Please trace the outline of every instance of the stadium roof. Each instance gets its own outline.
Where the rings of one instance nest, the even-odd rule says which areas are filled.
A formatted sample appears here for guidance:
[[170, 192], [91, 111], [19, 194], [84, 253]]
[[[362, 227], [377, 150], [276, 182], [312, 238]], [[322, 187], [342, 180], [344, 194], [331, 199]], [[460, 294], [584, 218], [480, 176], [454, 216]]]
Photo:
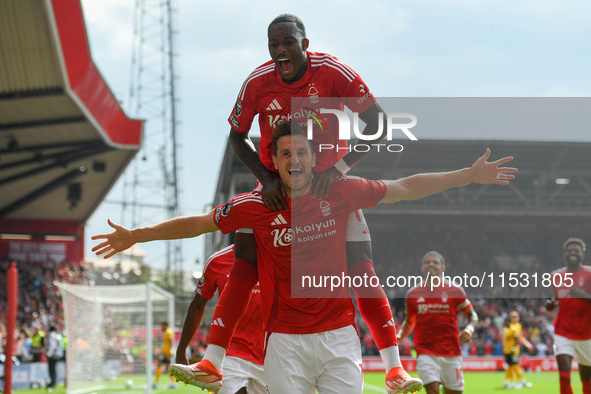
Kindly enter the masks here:
[[0, 219], [71, 220], [83, 224], [97, 207], [139, 149], [143, 122], [127, 117], [91, 59], [80, 0], [9, 0], [0, 2]]

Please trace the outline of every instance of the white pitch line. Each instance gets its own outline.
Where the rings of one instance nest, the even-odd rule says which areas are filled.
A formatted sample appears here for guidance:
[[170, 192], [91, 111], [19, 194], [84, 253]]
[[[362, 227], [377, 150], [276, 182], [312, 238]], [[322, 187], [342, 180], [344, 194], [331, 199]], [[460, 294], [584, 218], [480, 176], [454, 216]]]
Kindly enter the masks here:
[[366, 383], [364, 383], [364, 388], [370, 389], [371, 391], [375, 392], [384, 393], [385, 389], [381, 387]]

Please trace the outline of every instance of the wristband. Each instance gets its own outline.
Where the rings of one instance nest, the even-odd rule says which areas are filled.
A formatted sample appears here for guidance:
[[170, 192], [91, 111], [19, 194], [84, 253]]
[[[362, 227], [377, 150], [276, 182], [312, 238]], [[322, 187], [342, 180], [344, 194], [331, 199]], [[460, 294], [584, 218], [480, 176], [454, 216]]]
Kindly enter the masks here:
[[333, 166], [343, 175], [344, 175], [351, 169], [342, 158]]
[[468, 324], [465, 328], [464, 330], [468, 332], [470, 332], [470, 334], [473, 334], [474, 332], [474, 327], [470, 324]]

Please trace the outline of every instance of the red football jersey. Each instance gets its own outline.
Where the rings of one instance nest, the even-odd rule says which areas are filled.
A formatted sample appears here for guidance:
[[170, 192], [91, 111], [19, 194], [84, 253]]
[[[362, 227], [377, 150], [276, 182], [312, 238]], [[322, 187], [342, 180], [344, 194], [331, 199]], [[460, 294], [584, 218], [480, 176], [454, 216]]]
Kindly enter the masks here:
[[[355, 313], [348, 286], [331, 292], [329, 288], [314, 288], [298, 286], [302, 282], [292, 274], [321, 275], [341, 275], [347, 271], [345, 245], [347, 223], [349, 213], [361, 208], [374, 206], [385, 196], [386, 188], [384, 182], [370, 181], [361, 178], [351, 177], [334, 182], [327, 200], [312, 200], [309, 194], [295, 201], [288, 200], [291, 210], [273, 212], [264, 206], [261, 196], [249, 193], [239, 195], [226, 204], [216, 208], [214, 219], [219, 229], [225, 233], [244, 227], [253, 228], [257, 246], [258, 272], [266, 331], [293, 334], [307, 334], [333, 330], [355, 323]], [[292, 276], [296, 285], [292, 288]], [[293, 266], [302, 270], [292, 270]]]
[[[298, 81], [291, 83], [283, 81], [272, 59], [255, 69], [244, 82], [229, 120], [232, 128], [239, 132], [248, 132], [256, 115], [258, 114], [261, 139], [259, 150], [262, 163], [271, 171], [275, 171], [271, 158], [273, 152], [271, 134], [274, 126], [287, 120], [304, 121], [308, 118], [308, 113], [317, 113], [319, 107], [326, 108], [326, 101], [319, 98], [333, 98], [329, 108], [343, 110], [345, 105], [353, 112], [362, 113], [377, 101], [365, 83], [356, 72], [333, 56], [321, 53], [307, 52], [308, 65], [305, 75]], [[320, 172], [332, 166], [347, 153], [347, 141], [338, 139], [337, 117], [333, 115], [324, 115], [328, 129], [321, 131], [316, 127], [313, 140], [316, 145], [317, 159], [315, 171]], [[342, 148], [319, 151], [318, 144], [329, 144]], [[292, 112], [292, 101], [295, 97], [298, 104], [295, 113]]]
[[[587, 300], [574, 298], [570, 298], [570, 290], [574, 287], [580, 288], [591, 295], [591, 266], [583, 265], [578, 271], [570, 273], [566, 267], [553, 271], [552, 276], [554, 284], [562, 286], [553, 286], [553, 292], [559, 299], [559, 305], [558, 314], [554, 322], [556, 334], [574, 340], [584, 340], [591, 339], [591, 314], [582, 312], [588, 311], [591, 306], [591, 302]], [[561, 276], [562, 280], [555, 278], [556, 275]], [[568, 278], [573, 278], [571, 283]], [[570, 275], [566, 276], [567, 272]]]
[[414, 316], [416, 320], [414, 339], [415, 348], [418, 355], [425, 354], [446, 357], [461, 356], [461, 351], [457, 321], [457, 311], [467, 312], [471, 304], [462, 288], [447, 284], [431, 289], [429, 285], [414, 287], [408, 291], [406, 301], [407, 316]]
[[[263, 365], [264, 361], [263, 351], [264, 345], [264, 337], [263, 318], [259, 285], [257, 283], [252, 290], [250, 301], [244, 315], [238, 324], [231, 342], [227, 350], [227, 356], [238, 357], [252, 362], [258, 364]], [[208, 300], [212, 298], [217, 290], [221, 294], [225, 287], [228, 281], [228, 277], [234, 264], [234, 244], [227, 247], [216, 252], [207, 260], [202, 276], [197, 285], [195, 292]]]

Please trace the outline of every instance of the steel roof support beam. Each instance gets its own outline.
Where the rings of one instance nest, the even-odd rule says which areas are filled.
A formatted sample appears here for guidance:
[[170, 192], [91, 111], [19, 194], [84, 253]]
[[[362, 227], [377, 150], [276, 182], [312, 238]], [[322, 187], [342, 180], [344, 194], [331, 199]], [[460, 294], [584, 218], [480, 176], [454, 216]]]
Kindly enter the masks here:
[[64, 155], [56, 159], [53, 163], [31, 170], [22, 172], [0, 180], [0, 186], [31, 176], [50, 170], [57, 167], [66, 167], [69, 163], [90, 157], [106, 152], [112, 149], [106, 146], [102, 145], [101, 146], [79, 151]]
[[79, 167], [79, 168], [72, 170], [65, 174], [53, 180], [37, 189], [13, 203], [1, 209], [0, 210], [0, 219], [19, 209], [31, 202], [40, 198], [57, 188], [73, 180], [86, 173], [87, 171], [85, 167]]
[[[46, 155], [39, 153], [30, 158], [18, 161], [15, 161], [1, 165], [0, 163], [0, 171], [4, 169], [13, 168], [26, 165], [38, 163], [39, 164], [50, 161], [55, 160], [60, 163], [62, 163], [66, 160], [68, 160], [68, 155], [78, 154], [83, 151], [94, 151], [97, 147], [97, 142], [89, 144], [81, 144], [77, 146], [73, 145], [70, 145], [68, 150]], [[101, 147], [104, 145], [99, 143]]]

